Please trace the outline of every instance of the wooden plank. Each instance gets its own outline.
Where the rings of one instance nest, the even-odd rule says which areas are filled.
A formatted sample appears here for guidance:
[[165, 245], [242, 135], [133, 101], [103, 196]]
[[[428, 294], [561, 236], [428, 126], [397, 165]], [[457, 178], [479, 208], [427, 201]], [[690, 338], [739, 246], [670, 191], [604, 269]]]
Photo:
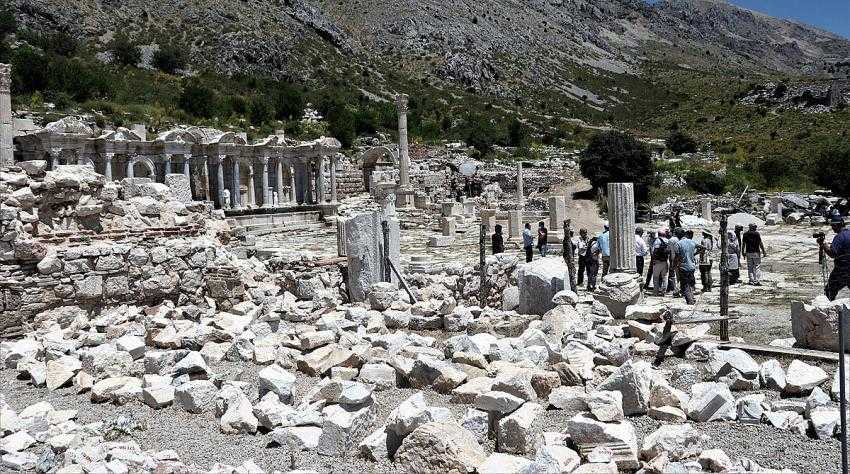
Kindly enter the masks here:
[[671, 316], [668, 320], [675, 324], [691, 324], [709, 322], [726, 321], [738, 319], [740, 317], [736, 315], [731, 315], [727, 317], [715, 314], [703, 313], [698, 313], [696, 314]]
[[735, 348], [743, 350], [750, 353], [776, 355], [790, 356], [803, 359], [809, 359], [833, 362], [839, 362], [838, 352], [832, 352], [808, 349], [783, 347], [749, 343], [743, 343], [727, 341], [728, 342], [718, 342], [719, 349], [730, 349]]

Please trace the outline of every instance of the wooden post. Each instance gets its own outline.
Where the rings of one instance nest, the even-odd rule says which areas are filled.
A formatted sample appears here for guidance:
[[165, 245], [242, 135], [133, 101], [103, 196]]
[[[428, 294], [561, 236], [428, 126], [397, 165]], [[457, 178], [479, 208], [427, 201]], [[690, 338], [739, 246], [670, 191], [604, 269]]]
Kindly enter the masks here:
[[563, 224], [564, 231], [563, 246], [563, 258], [565, 259], [568, 270], [568, 275], [570, 288], [573, 292], [577, 292], [576, 275], [574, 259], [574, 251], [570, 235], [571, 219], [566, 219]]
[[391, 282], [391, 270], [389, 264], [390, 257], [389, 244], [389, 228], [388, 223], [385, 219], [381, 224], [382, 225], [383, 241], [383, 264], [384, 262], [383, 271], [383, 281], [387, 282]]
[[486, 239], [487, 225], [483, 223], [480, 225], [479, 246], [480, 282], [479, 289], [479, 306], [482, 308], [486, 307], [487, 292], [486, 283]]
[[721, 279], [720, 298], [720, 315], [723, 319], [720, 323], [720, 337], [722, 341], [729, 341], [728, 327], [729, 281], [727, 253], [728, 246], [727, 237], [727, 216], [725, 213], [721, 215], [720, 228], [721, 253], [720, 264], [720, 275]]

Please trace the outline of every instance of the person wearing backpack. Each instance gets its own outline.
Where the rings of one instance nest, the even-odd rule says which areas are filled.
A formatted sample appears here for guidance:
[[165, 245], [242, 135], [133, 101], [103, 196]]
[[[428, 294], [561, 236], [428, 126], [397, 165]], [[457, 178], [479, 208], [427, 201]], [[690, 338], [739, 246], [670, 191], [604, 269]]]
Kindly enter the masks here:
[[664, 296], [667, 288], [667, 276], [669, 268], [669, 261], [671, 254], [669, 239], [670, 235], [669, 230], [659, 230], [657, 236], [652, 245], [653, 274], [654, 296]]
[[599, 256], [601, 252], [598, 243], [597, 237], [593, 237], [588, 241], [584, 257], [585, 261], [585, 265], [588, 277], [587, 282], [587, 291], [594, 291], [596, 288], [597, 277], [599, 269]]

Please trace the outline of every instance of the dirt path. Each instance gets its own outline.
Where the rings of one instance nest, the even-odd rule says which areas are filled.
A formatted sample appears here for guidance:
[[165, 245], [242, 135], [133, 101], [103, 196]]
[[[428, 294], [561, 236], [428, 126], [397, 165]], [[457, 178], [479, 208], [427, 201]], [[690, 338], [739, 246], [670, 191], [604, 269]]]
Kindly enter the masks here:
[[567, 195], [567, 217], [572, 219], [572, 225], [574, 229], [579, 229], [583, 228], [588, 229], [589, 235], [594, 235], [600, 232], [604, 223], [604, 219], [599, 215], [598, 208], [596, 201], [589, 199], [578, 199], [573, 195], [590, 190], [591, 186], [589, 182], [585, 180], [558, 186], [556, 188], [560, 195]]

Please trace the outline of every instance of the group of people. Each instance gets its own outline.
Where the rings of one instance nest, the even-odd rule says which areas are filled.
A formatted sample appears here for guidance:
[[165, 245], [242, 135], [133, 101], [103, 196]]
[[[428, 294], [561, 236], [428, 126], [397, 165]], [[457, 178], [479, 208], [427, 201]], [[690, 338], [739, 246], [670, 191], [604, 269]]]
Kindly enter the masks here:
[[[702, 239], [698, 242], [694, 240], [695, 235], [693, 230], [662, 228], [654, 232], [646, 232], [638, 226], [635, 233], [635, 260], [638, 274], [643, 275], [646, 268], [645, 289], [661, 297], [671, 292], [675, 297], [683, 297], [688, 304], [694, 304], [696, 291], [696, 272], [699, 268], [702, 292], [711, 292], [713, 287], [712, 271], [715, 259], [720, 251], [713, 235], [707, 230], [702, 230]], [[730, 285], [740, 284], [740, 271], [742, 264], [746, 262], [749, 285], [761, 286], [761, 259], [768, 255], [756, 224], [750, 223], [746, 232], [741, 224], [727, 231], [726, 261]], [[588, 291], [596, 290], [599, 269], [604, 277], [610, 271], [610, 239], [609, 226], [605, 224], [601, 233], [589, 238], [587, 229], [581, 228], [577, 237], [570, 232], [573, 253], [572, 257], [577, 260], [577, 284], [581, 286], [585, 284]], [[843, 218], [837, 215], [829, 221], [836, 235], [831, 244], [827, 245], [823, 237], [818, 239], [818, 244], [824, 254], [834, 259], [835, 264], [825, 288], [826, 296], [833, 301], [842, 288], [850, 288], [850, 229], [846, 228]], [[541, 257], [546, 257], [548, 248], [548, 230], [543, 222], [539, 222], [536, 239], [529, 223], [525, 224], [522, 236], [526, 262], [532, 262], [535, 246]], [[504, 239], [501, 225], [496, 225], [492, 240], [493, 254], [504, 252]]]

